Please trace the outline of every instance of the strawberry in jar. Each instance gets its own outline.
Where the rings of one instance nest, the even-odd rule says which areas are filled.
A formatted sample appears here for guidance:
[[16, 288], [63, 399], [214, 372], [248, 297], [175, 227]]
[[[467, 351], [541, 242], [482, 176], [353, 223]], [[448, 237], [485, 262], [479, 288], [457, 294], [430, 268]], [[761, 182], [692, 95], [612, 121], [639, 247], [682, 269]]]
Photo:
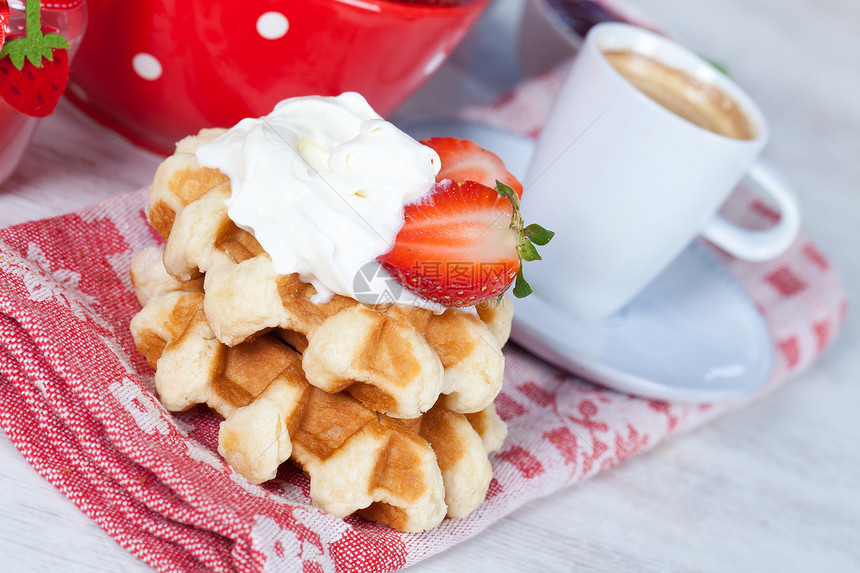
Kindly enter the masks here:
[[19, 163], [40, 119], [53, 112], [65, 88], [69, 73], [69, 63], [80, 45], [86, 26], [87, 16], [85, 0], [0, 0], [0, 123], [0, 183], [6, 180]]

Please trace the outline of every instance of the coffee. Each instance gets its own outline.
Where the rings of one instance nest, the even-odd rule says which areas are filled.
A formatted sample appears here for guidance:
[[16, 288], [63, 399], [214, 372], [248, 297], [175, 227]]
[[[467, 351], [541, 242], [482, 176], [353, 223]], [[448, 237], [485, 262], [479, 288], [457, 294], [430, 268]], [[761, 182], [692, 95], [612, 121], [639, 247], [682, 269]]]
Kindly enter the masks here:
[[715, 133], [734, 139], [748, 140], [756, 138], [756, 131], [736, 101], [715, 85], [705, 83], [684, 72], [666, 65], [648, 56], [630, 50], [604, 51], [605, 58], [619, 73], [641, 92], [660, 105], [675, 114], [698, 126]]

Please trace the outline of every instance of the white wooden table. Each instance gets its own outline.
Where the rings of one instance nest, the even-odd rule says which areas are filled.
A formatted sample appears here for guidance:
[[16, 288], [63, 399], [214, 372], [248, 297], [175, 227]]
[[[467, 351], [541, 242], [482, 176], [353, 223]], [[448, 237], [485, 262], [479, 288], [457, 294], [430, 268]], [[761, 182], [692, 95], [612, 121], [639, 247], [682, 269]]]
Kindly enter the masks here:
[[[735, 77], [759, 102], [771, 122], [771, 143], [764, 154], [795, 182], [804, 212], [806, 230], [836, 264], [848, 286], [852, 303], [848, 323], [838, 342], [811, 369], [765, 399], [693, 433], [675, 439], [604, 474], [521, 509], [477, 537], [414, 567], [414, 571], [755, 571], [860, 571], [860, 330], [856, 308], [860, 294], [860, 2], [849, 0], [727, 0], [707, 3], [682, 0], [641, 0], [635, 3], [696, 50], [727, 64]], [[130, 146], [63, 103], [56, 114], [43, 122], [19, 171], [0, 188], [0, 226], [70, 211], [112, 195], [137, 189], [149, 181], [160, 158]], [[150, 570], [116, 544], [25, 462], [5, 436], [0, 434], [0, 571], [130, 572]], [[517, 80], [514, 50], [521, 0], [497, 0], [461, 48], [424, 89], [398, 111], [395, 119], [450, 111], [463, 104], [490, 100]]]

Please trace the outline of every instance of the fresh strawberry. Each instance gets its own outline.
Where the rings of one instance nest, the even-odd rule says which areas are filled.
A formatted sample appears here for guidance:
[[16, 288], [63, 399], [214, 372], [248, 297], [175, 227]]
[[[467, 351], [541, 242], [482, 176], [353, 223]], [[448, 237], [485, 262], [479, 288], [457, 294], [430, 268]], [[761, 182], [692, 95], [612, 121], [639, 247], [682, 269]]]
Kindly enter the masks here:
[[25, 35], [8, 39], [0, 52], [0, 95], [14, 108], [28, 115], [42, 117], [49, 115], [55, 108], [66, 86], [69, 74], [68, 57], [69, 42], [50, 28], [40, 26], [40, 0], [27, 0], [26, 5], [26, 16]]
[[520, 298], [531, 293], [531, 288], [522, 276], [522, 261], [540, 259], [534, 244], [545, 245], [554, 234], [538, 225], [523, 226], [517, 193], [508, 185], [496, 181], [496, 190], [474, 181], [459, 183], [445, 178], [420, 200], [406, 206], [404, 223], [391, 250], [378, 258], [381, 265], [406, 288], [416, 294], [447, 307], [460, 307], [476, 305], [501, 296], [515, 280], [514, 295]]
[[441, 169], [436, 178], [437, 182], [447, 179], [451, 179], [457, 182], [474, 181], [489, 187], [494, 187], [497, 180], [513, 188], [520, 198], [524, 189], [520, 182], [511, 174], [507, 170], [499, 157], [469, 140], [443, 137], [434, 137], [420, 141], [425, 145], [435, 150], [441, 159]]

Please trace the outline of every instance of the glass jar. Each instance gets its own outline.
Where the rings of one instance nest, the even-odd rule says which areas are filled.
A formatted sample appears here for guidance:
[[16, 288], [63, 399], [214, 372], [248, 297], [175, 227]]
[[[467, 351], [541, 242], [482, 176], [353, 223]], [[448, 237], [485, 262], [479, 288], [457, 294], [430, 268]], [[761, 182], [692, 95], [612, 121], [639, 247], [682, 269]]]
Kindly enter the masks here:
[[[0, 185], [4, 182], [18, 165], [41, 118], [29, 116], [15, 109], [0, 97]], [[80, 45], [86, 27], [87, 17], [86, 0], [43, 0], [41, 8], [41, 25], [55, 28], [70, 43], [69, 56], [70, 62]], [[25, 33], [25, 0], [8, 0], [10, 16], [6, 32], [6, 42]], [[37, 0], [26, 0], [32, 2]]]

